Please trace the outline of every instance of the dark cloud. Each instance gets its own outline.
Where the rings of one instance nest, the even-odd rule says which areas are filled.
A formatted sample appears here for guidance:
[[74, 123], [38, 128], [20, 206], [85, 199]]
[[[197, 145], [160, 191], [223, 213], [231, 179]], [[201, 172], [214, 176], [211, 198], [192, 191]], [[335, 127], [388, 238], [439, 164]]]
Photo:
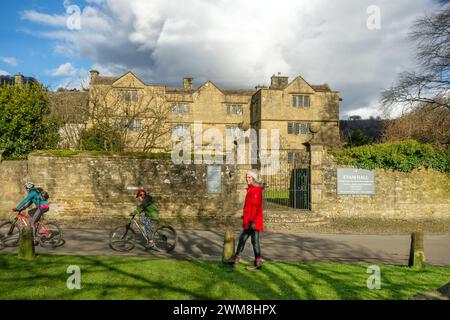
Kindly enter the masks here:
[[[259, 84], [267, 84], [271, 75], [278, 72], [294, 77], [299, 74], [313, 84], [329, 83], [332, 89], [341, 91], [344, 101], [341, 106], [341, 117], [355, 111], [364, 112], [363, 116], [375, 115], [380, 90], [390, 85], [397, 73], [412, 65], [411, 45], [407, 39], [408, 30], [415, 18], [438, 6], [437, 0], [397, 1], [380, 0], [376, 2], [381, 12], [381, 30], [369, 30], [367, 26], [368, 15], [367, 8], [373, 4], [371, 0], [314, 1], [300, 0], [277, 1], [269, 0], [262, 2], [248, 0], [222, 1], [193, 0], [188, 2], [169, 0], [142, 0], [126, 1], [116, 0], [92, 1], [82, 11], [82, 29], [74, 32], [58, 28], [44, 35], [61, 41], [68, 52], [76, 52], [84, 58], [89, 60], [101, 71], [108, 73], [124, 72], [129, 69], [134, 71], [146, 81], [172, 84], [180, 82], [183, 76], [193, 76], [197, 82], [209, 79], [223, 86], [242, 87], [253, 87]], [[61, 23], [61, 17], [28, 11], [29, 21], [38, 16], [40, 24], [47, 19], [50, 27]], [[57, 53], [63, 51], [59, 42]]]

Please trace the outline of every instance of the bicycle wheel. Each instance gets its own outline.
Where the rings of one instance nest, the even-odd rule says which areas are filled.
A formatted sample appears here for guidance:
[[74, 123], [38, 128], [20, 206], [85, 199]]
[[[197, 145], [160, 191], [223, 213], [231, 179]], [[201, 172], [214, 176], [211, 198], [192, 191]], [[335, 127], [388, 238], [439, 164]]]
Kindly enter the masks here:
[[0, 242], [2, 242], [4, 247], [11, 247], [18, 246], [19, 244], [21, 233], [20, 226], [19, 228], [18, 224], [12, 221], [8, 221], [1, 224], [0, 225]]
[[174, 228], [168, 225], [164, 225], [157, 227], [157, 228], [154, 233], [153, 238], [153, 239], [155, 243], [155, 248], [160, 251], [171, 252], [175, 247], [177, 243], [177, 234]]
[[135, 246], [136, 236], [135, 232], [129, 227], [125, 226], [121, 226], [111, 231], [110, 236], [110, 247], [114, 250], [123, 252], [132, 250]]
[[52, 222], [46, 222], [39, 225], [37, 231], [37, 236], [39, 240], [39, 244], [43, 247], [50, 248], [54, 248], [58, 246], [62, 243], [63, 239], [62, 236], [62, 232], [58, 225], [56, 223]]

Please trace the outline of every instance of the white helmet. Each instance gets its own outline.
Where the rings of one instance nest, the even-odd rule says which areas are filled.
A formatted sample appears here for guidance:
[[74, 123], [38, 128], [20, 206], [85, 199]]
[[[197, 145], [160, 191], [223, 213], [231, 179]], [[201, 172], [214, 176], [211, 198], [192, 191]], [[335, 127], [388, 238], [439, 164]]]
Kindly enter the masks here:
[[25, 188], [29, 190], [34, 188], [34, 183], [30, 182], [26, 182], [24, 185]]

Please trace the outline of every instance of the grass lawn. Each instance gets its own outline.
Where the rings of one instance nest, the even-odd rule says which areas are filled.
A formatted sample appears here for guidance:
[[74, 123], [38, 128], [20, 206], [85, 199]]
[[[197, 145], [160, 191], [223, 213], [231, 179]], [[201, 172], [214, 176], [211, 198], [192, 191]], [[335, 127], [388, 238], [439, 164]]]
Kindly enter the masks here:
[[[366, 273], [368, 264], [308, 263], [265, 263], [262, 271], [248, 271], [241, 267], [235, 270], [215, 261], [194, 261], [167, 259], [153, 259], [137, 257], [72, 256], [50, 255], [39, 255], [35, 262], [20, 261], [12, 254], [0, 254], [0, 299], [408, 299], [411, 294], [421, 291], [431, 291], [447, 283], [450, 279], [450, 267], [428, 267], [423, 271], [415, 271], [403, 266], [381, 265], [381, 290], [369, 290], [366, 286], [366, 281], [370, 274]], [[81, 270], [81, 290], [70, 290], [65, 286], [68, 277], [67, 270], [68, 265], [78, 265]]]

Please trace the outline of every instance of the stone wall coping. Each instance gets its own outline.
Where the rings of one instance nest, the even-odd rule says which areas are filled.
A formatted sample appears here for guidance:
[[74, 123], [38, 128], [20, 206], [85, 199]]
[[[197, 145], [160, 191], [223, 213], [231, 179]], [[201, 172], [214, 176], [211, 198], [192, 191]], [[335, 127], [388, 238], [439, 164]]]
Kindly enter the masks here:
[[42, 153], [33, 153], [35, 154], [30, 154], [29, 157], [36, 158], [50, 158], [55, 159], [60, 158], [62, 159], [81, 158], [106, 159], [118, 159], [122, 158], [127, 159], [139, 159], [165, 162], [172, 161], [171, 159], [165, 159], [147, 158], [143, 156], [141, 157], [137, 156], [125, 155], [94, 155], [86, 153], [82, 153], [74, 155], [66, 156], [58, 156]]

